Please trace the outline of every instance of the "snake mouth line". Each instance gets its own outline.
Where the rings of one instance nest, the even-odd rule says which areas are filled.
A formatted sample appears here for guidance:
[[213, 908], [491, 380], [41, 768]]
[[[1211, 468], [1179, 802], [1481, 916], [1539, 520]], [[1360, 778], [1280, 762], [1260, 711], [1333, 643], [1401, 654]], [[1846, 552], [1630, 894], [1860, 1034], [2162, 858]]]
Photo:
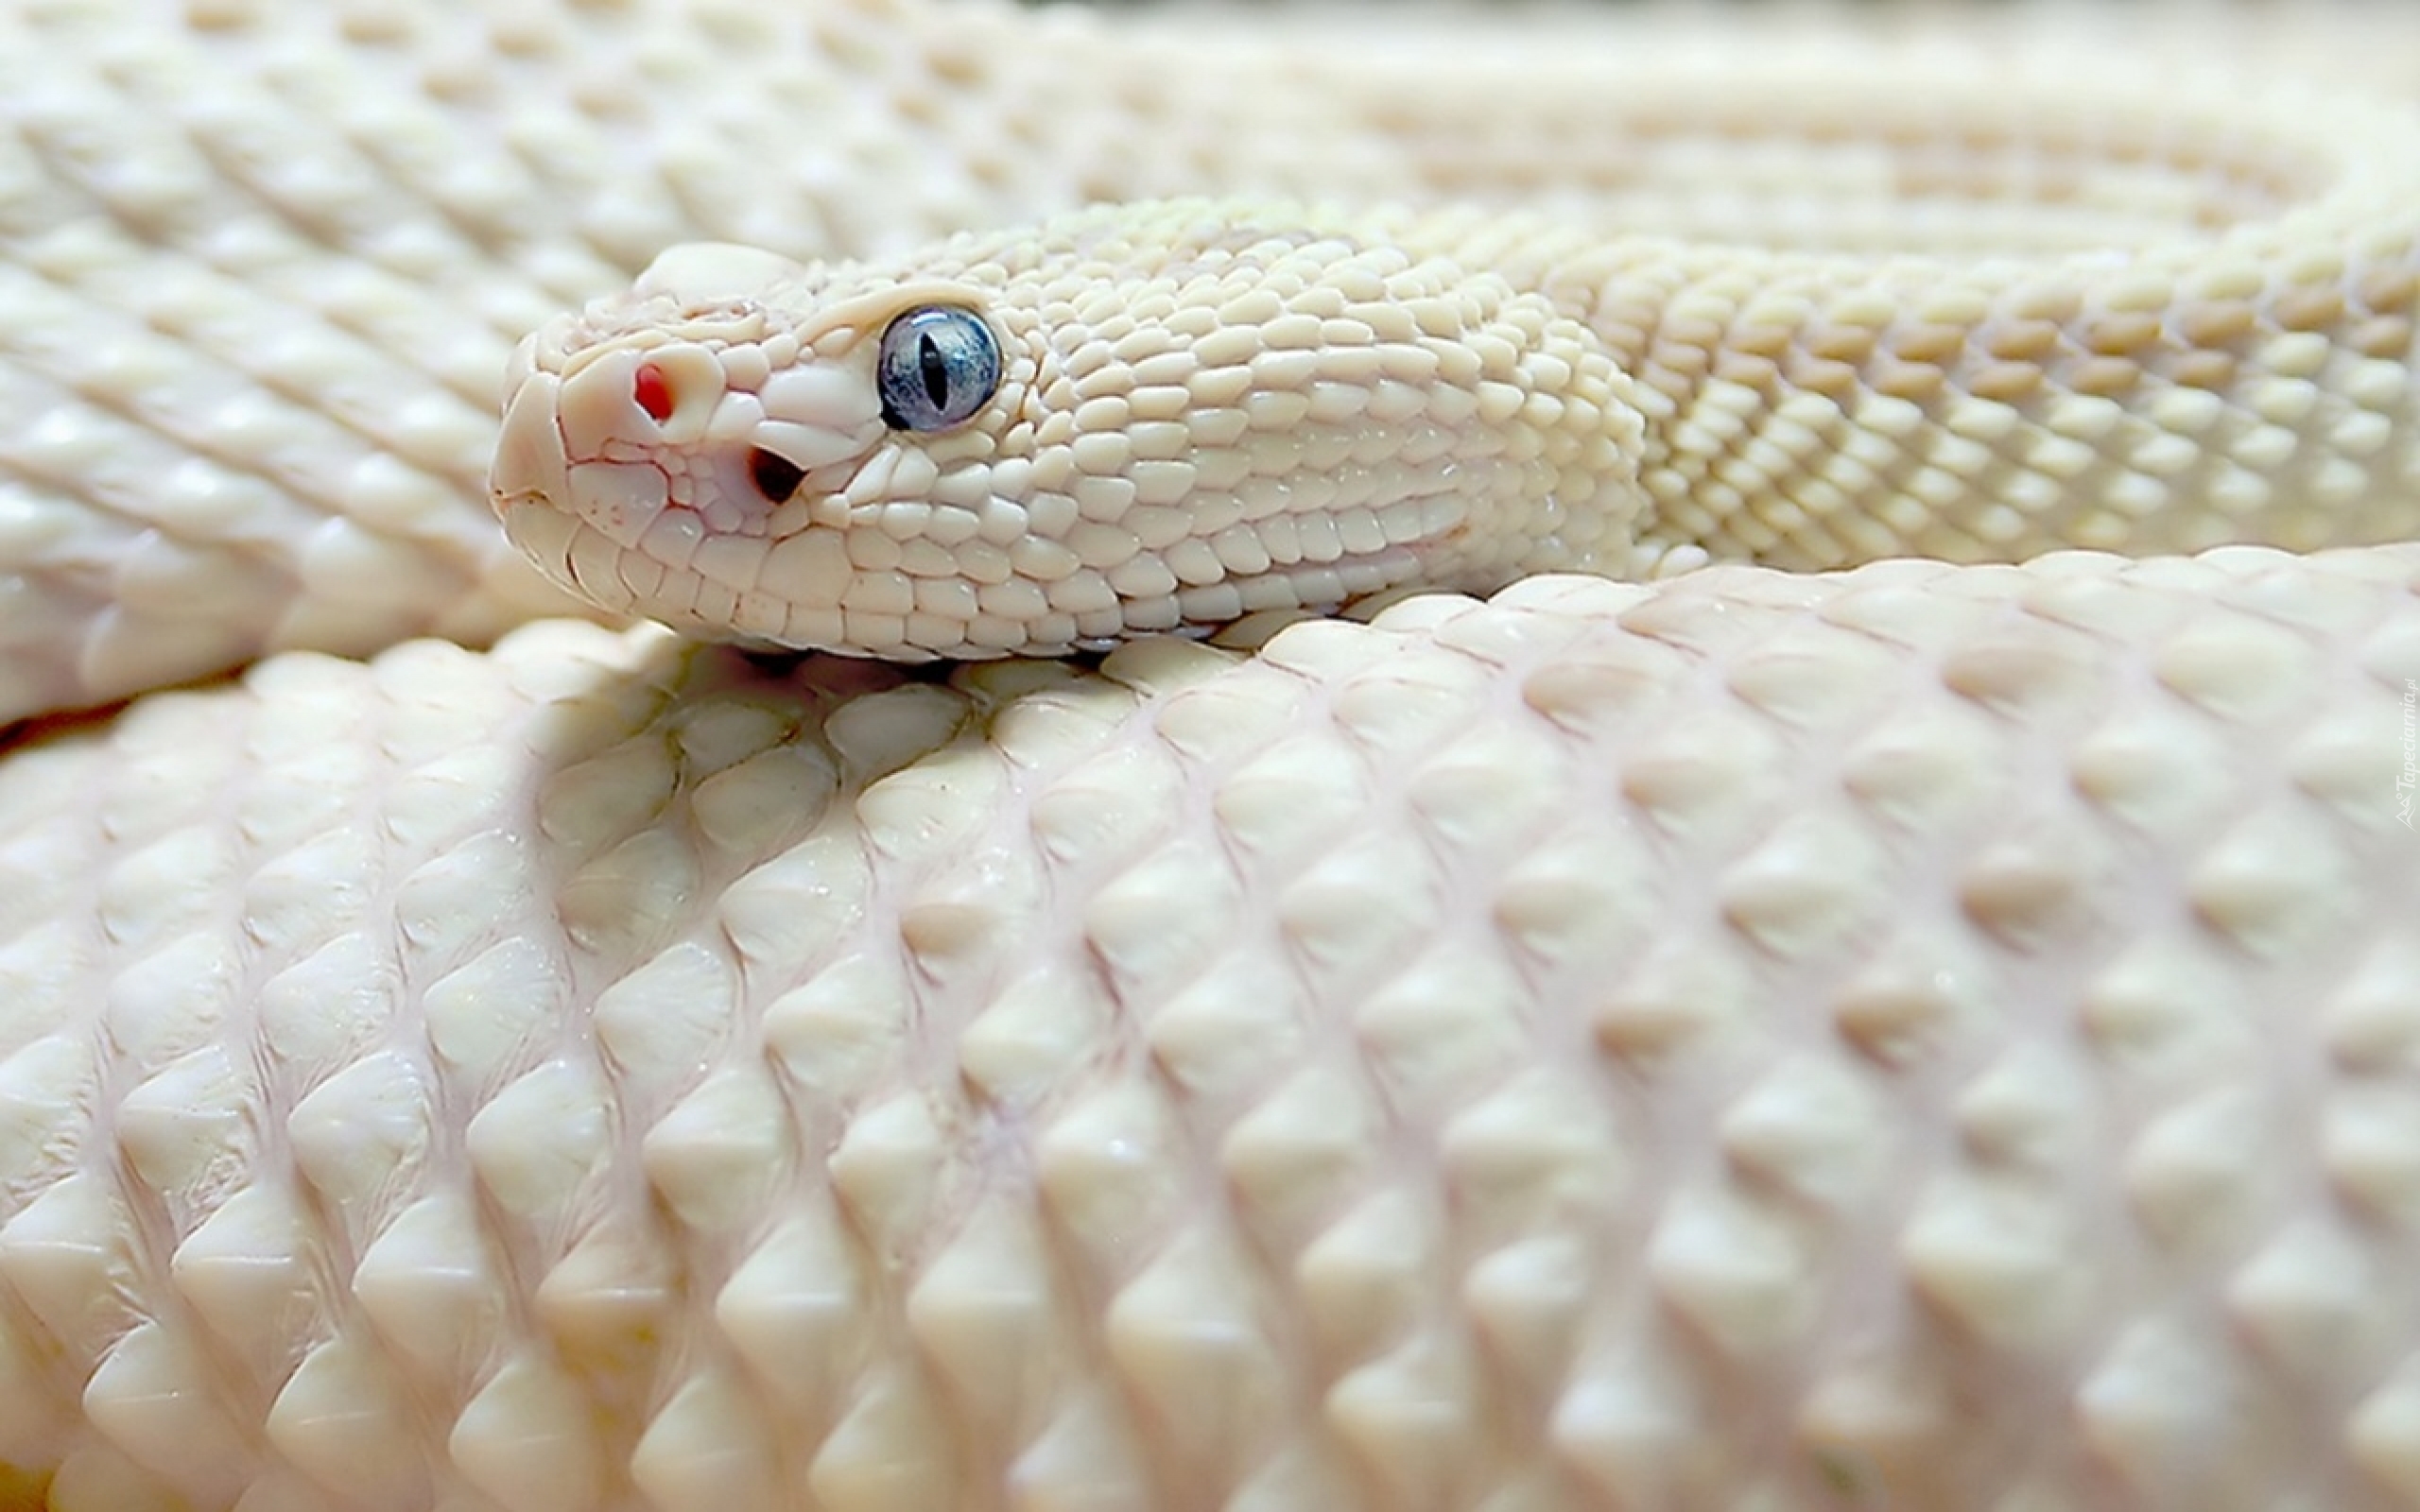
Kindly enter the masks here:
[[[550, 582], [614, 614], [645, 614], [682, 629], [716, 631], [765, 645], [859, 654], [868, 645], [893, 647], [880, 654], [914, 660], [984, 660], [1096, 648], [1132, 632], [1203, 634], [1250, 614], [1276, 610], [1324, 611], [1420, 579], [1423, 565], [1416, 547], [1397, 546], [1315, 562], [1300, 560], [1208, 583], [1124, 595], [1104, 588], [1061, 593], [1038, 623], [985, 614], [973, 599], [952, 604], [947, 593], [919, 596], [914, 580], [899, 574], [833, 574], [812, 600], [775, 590], [758, 579], [765, 550], [714, 555], [715, 538], [692, 510], [667, 509], [658, 521], [683, 520], [699, 549], [680, 563], [621, 544], [598, 527], [527, 492], [496, 499], [507, 534]], [[823, 538], [838, 562], [838, 534], [809, 526]], [[1050, 599], [1054, 585], [1038, 584], [1033, 590]]]

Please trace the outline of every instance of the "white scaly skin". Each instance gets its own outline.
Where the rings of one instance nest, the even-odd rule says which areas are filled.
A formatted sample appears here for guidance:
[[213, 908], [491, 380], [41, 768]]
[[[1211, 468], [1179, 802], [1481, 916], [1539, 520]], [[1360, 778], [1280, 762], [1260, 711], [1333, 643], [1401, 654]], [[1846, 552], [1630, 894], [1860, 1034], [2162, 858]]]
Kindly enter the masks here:
[[1084, 17], [1039, 18], [978, 2], [936, 26], [898, 0], [820, 0], [793, 5], [668, 0], [591, 5], [362, 0], [290, 9], [251, 0], [21, 0], [0, 9], [0, 719], [104, 702], [296, 645], [359, 653], [423, 631], [476, 643], [527, 617], [568, 609], [500, 540], [482, 495], [494, 443], [496, 379], [515, 340], [550, 315], [622, 285], [667, 244], [709, 236], [838, 253], [868, 253], [1078, 204], [1199, 187], [1192, 171], [1136, 134], [1159, 113], [1215, 139], [1219, 183], [1230, 188], [1300, 192], [1317, 177], [1299, 141], [1337, 141], [1340, 169], [1381, 185], [1409, 181], [1376, 161], [1357, 169], [1314, 92], [1245, 98], [1176, 69], [1144, 98], [1080, 85], [1097, 56]]
[[[652, 632], [544, 624], [487, 655], [420, 641], [364, 663], [301, 655], [20, 743], [0, 764], [0, 1506], [394, 1509], [1770, 1507], [2405, 1508], [2420, 1494], [2420, 850], [2407, 826], [2420, 652], [2420, 547], [2392, 544], [2297, 558], [2252, 548], [2141, 563], [2055, 554], [2020, 569], [1891, 563], [1821, 578], [1728, 565], [1651, 585], [1539, 577], [1491, 605], [1416, 597], [1375, 627], [1300, 625], [1250, 657], [1160, 640], [1084, 670], [1005, 661], [924, 682], [861, 661], [765, 666]], [[907, 5], [629, 7], [290, 17], [219, 1], [174, 14], [66, 2], [6, 12], [0, 556], [11, 710], [86, 702], [292, 642], [361, 649], [422, 624], [477, 638], [549, 602], [477, 529], [491, 380], [514, 331], [615, 284], [666, 240], [735, 236], [880, 259], [943, 229], [1049, 214], [1086, 189], [1168, 193], [1168, 161], [1215, 163], [1225, 191], [1310, 190], [1346, 170], [1406, 195], [1537, 192], [1537, 138], [1461, 139], [1503, 114], [1502, 65], [1538, 112], [1772, 110], [1755, 79], [1711, 103], [1686, 68], [1474, 49], [1404, 54], [1435, 87], [1323, 94], [1208, 60], [1092, 94], [1056, 72], [1129, 46], [1122, 30]], [[2411, 297], [2360, 276], [2403, 242], [2391, 216], [2323, 249], [2352, 266], [2266, 283], [2230, 398], [2297, 438], [2254, 533], [2408, 534], [2409, 413], [2369, 362]], [[2166, 84], [2131, 102], [2076, 82], [2075, 157], [2026, 161], [2070, 198], [1944, 211], [1985, 246], [2146, 245], [2198, 204], [2238, 215], [2336, 181], [2312, 163], [2403, 163], [2333, 136], [2334, 102], [2299, 116]], [[1835, 237], [1906, 235], [1891, 179], [1804, 177], [1839, 154], [1721, 156], [1765, 184], [1739, 202], [1680, 194], [1722, 139], [1627, 134], [1567, 174], [1710, 232], [1811, 180]], [[2244, 172], [2081, 171], [2165, 118]], [[2254, 57], [2313, 45], [2386, 70], [2419, 54], [2299, 17]], [[2327, 353], [2305, 390], [2270, 355], [2283, 326], [2319, 315]], [[2322, 514], [2333, 461], [2375, 471], [2354, 507]], [[2134, 392], [2112, 423], [2166, 427], [2169, 401]], [[1441, 120], [1447, 150], [1389, 151]]]
[[[683, 248], [649, 269], [631, 299], [596, 307], [533, 338], [517, 357], [493, 489], [509, 535], [562, 587], [702, 634], [900, 658], [1056, 654], [1149, 630], [1230, 623], [1253, 610], [1331, 605], [1408, 583], [1485, 589], [1556, 567], [1648, 576], [1660, 554], [1637, 548], [1645, 425], [1633, 382], [1580, 319], [1469, 255], [1478, 226], [1394, 227], [1364, 216], [1333, 236], [1302, 206], [1178, 201], [1095, 210], [1048, 225], [971, 236], [872, 265], [806, 270], [731, 249]], [[931, 438], [886, 427], [873, 369], [881, 330], [903, 312], [932, 304], [975, 311], [1006, 348], [998, 393], [970, 422]], [[751, 456], [762, 451], [804, 471], [794, 493], [774, 501], [752, 478]], [[667, 387], [670, 411], [660, 424], [633, 398], [642, 369]]]
[[[298, 15], [238, 0], [47, 0], [0, 12], [0, 414], [24, 417], [0, 454], [9, 528], [0, 534], [0, 718], [104, 701], [292, 644], [358, 652], [423, 629], [474, 642], [563, 603], [501, 545], [479, 500], [493, 445], [494, 382], [511, 343], [552, 313], [619, 287], [667, 244], [704, 236], [835, 256], [891, 253], [957, 228], [1022, 222], [1080, 202], [1204, 191], [1509, 203], [1727, 237], [1792, 232], [1871, 247], [1955, 240], [1971, 252], [2151, 245], [2202, 215], [2257, 213], [2279, 187], [2306, 194], [2356, 142], [2380, 172], [2408, 172], [2409, 142], [2330, 129], [2342, 101], [2308, 92], [2276, 106], [2273, 79], [2299, 63], [2420, 93], [2420, 25], [2402, 7], [2307, 13], [2281, 29], [2261, 10], [2197, 10], [2187, 26], [2147, 6], [2027, 38], [2021, 14], [1962, 20], [1948, 39], [1886, 43], [1761, 13], [1753, 57], [1729, 26], [1672, 13], [1647, 26], [1452, 39], [1351, 27], [1344, 49], [1374, 76], [1339, 88], [1337, 41], [1200, 38], [1200, 20], [1152, 30], [971, 3], [932, 19], [922, 0], [821, 0], [793, 7], [680, 0], [565, 8], [479, 0], [406, 9], [368, 0]], [[2050, 141], [2048, 153], [2001, 155], [1995, 197], [1952, 193], [1912, 222], [1895, 189], [1964, 183], [1974, 167], [1962, 151], [1922, 156], [1903, 180], [1872, 155], [1807, 150], [1766, 121], [1778, 101], [1851, 129], [1935, 142], [1946, 118]], [[2066, 84], [2048, 120], [2002, 87], [2025, 79]], [[2220, 174], [2162, 168], [2179, 144], [2216, 143]], [[1926, 89], [1841, 87], [1893, 69]], [[2157, 58], [2152, 85], [2127, 60]], [[1713, 133], [1668, 129], [1715, 116]]]
[[939, 684], [834, 658], [772, 668], [656, 631], [536, 626], [489, 658], [424, 641], [360, 663], [277, 658], [233, 687], [146, 699], [110, 725], [14, 753], [0, 779], [0, 1460], [58, 1506], [606, 1509], [2078, 1507], [2389, 1511], [2420, 1493], [2420, 843], [2394, 814], [2420, 654], [2420, 550], [2291, 556], [2256, 549], [2141, 564], [2067, 553], [2022, 570], [1895, 563], [1822, 578], [1720, 566], [1657, 587], [1541, 577], [1495, 604], [1416, 597], [1377, 625], [1300, 624], [1250, 659], [1164, 639], [1114, 654], [1098, 675], [1047, 662], [977, 663]]
[[[1246, 200], [1115, 205], [865, 261], [803, 266], [751, 249], [692, 246], [668, 252], [629, 293], [547, 325], [516, 355], [492, 491], [508, 532], [553, 582], [603, 605], [706, 635], [891, 658], [1054, 655], [1140, 632], [1223, 625], [1255, 610], [1323, 608], [1403, 585], [1485, 592], [1548, 569], [1647, 579], [1721, 557], [1817, 571], [1891, 556], [2019, 560], [2066, 544], [2146, 554], [2251, 541], [2305, 548], [2420, 536], [2420, 386], [2412, 377], [2420, 277], [2420, 123], [2410, 110], [2231, 93], [2226, 136], [2191, 131], [2220, 106], [2171, 80], [2169, 123], [2101, 109], [2070, 79], [2003, 78], [1947, 162], [1906, 123], [1953, 112], [1979, 86], [1963, 73], [1818, 60], [1750, 82], [1772, 95], [1741, 120], [1707, 80], [1669, 79], [1654, 118], [1702, 148], [1671, 167], [1634, 163], [1609, 219], [1625, 226], [1661, 172], [1752, 176], [1779, 143], [1831, 213], [1779, 231], [1805, 237], [1873, 235], [1858, 189], [1883, 164], [1937, 201], [2022, 200], [2039, 179], [2044, 245], [1986, 254], [1937, 249], [1916, 187], [1893, 251], [1761, 249], [1495, 211], [1369, 212]], [[886, 424], [875, 352], [893, 319], [936, 305], [977, 318], [1002, 351], [1001, 381], [965, 420], [929, 433]], [[2170, 179], [2183, 225], [2117, 244], [2098, 212]], [[2039, 161], [2086, 146], [2108, 155], [2110, 178], [2049, 173]], [[1640, 102], [1615, 91], [1623, 108], [1575, 129], [1616, 130]]]

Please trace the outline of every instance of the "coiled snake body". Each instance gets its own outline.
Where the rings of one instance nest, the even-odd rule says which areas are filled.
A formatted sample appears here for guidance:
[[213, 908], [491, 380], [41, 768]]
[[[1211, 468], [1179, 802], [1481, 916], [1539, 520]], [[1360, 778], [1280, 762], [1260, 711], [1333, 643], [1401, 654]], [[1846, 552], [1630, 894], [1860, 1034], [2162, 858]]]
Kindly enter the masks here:
[[[0, 1506], [348, 1508], [2381, 1508], [2420, 1504], [2420, 151], [2412, 23], [2395, 11], [1981, 14], [1889, 35], [1845, 16], [1490, 20], [1127, 21], [907, 0], [270, 8], [26, 0], [0, 20], [0, 717], [43, 716], [0, 757]], [[586, 622], [548, 579], [601, 605], [785, 657]]]

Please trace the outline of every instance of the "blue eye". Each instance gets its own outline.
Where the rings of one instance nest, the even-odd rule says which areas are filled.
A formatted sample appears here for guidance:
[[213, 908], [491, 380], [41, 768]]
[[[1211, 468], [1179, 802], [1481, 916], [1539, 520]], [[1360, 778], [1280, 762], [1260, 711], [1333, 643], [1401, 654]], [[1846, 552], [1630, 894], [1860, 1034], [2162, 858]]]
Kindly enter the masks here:
[[962, 424], [994, 397], [1001, 377], [1001, 359], [998, 344], [986, 321], [968, 310], [948, 306], [924, 306], [895, 318], [882, 335], [877, 363], [877, 383], [885, 421], [894, 429], [934, 433]]

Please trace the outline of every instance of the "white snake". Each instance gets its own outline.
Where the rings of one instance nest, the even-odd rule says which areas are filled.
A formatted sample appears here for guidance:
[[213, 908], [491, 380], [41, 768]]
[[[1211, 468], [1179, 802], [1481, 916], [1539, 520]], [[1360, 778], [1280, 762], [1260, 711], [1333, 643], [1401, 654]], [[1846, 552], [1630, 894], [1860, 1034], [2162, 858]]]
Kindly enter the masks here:
[[[585, 1508], [2384, 1508], [2420, 1505], [2420, 124], [2415, 20], [2394, 10], [1966, 16], [1913, 40], [1759, 8], [1757, 31], [1674, 15], [1253, 35], [1187, 11], [1141, 22], [901, 0], [332, 8], [22, 0], [0, 34], [0, 718], [47, 714], [0, 757], [0, 1507]], [[502, 544], [482, 494], [546, 576], [693, 631], [903, 658], [1058, 650], [1268, 609], [1216, 646], [1148, 637], [1080, 666], [980, 659], [936, 676], [826, 657], [762, 662], [664, 633], [583, 624]], [[1412, 596], [1358, 624], [1282, 612], [1414, 582], [1491, 591]], [[236, 681], [74, 712], [263, 658]]]

